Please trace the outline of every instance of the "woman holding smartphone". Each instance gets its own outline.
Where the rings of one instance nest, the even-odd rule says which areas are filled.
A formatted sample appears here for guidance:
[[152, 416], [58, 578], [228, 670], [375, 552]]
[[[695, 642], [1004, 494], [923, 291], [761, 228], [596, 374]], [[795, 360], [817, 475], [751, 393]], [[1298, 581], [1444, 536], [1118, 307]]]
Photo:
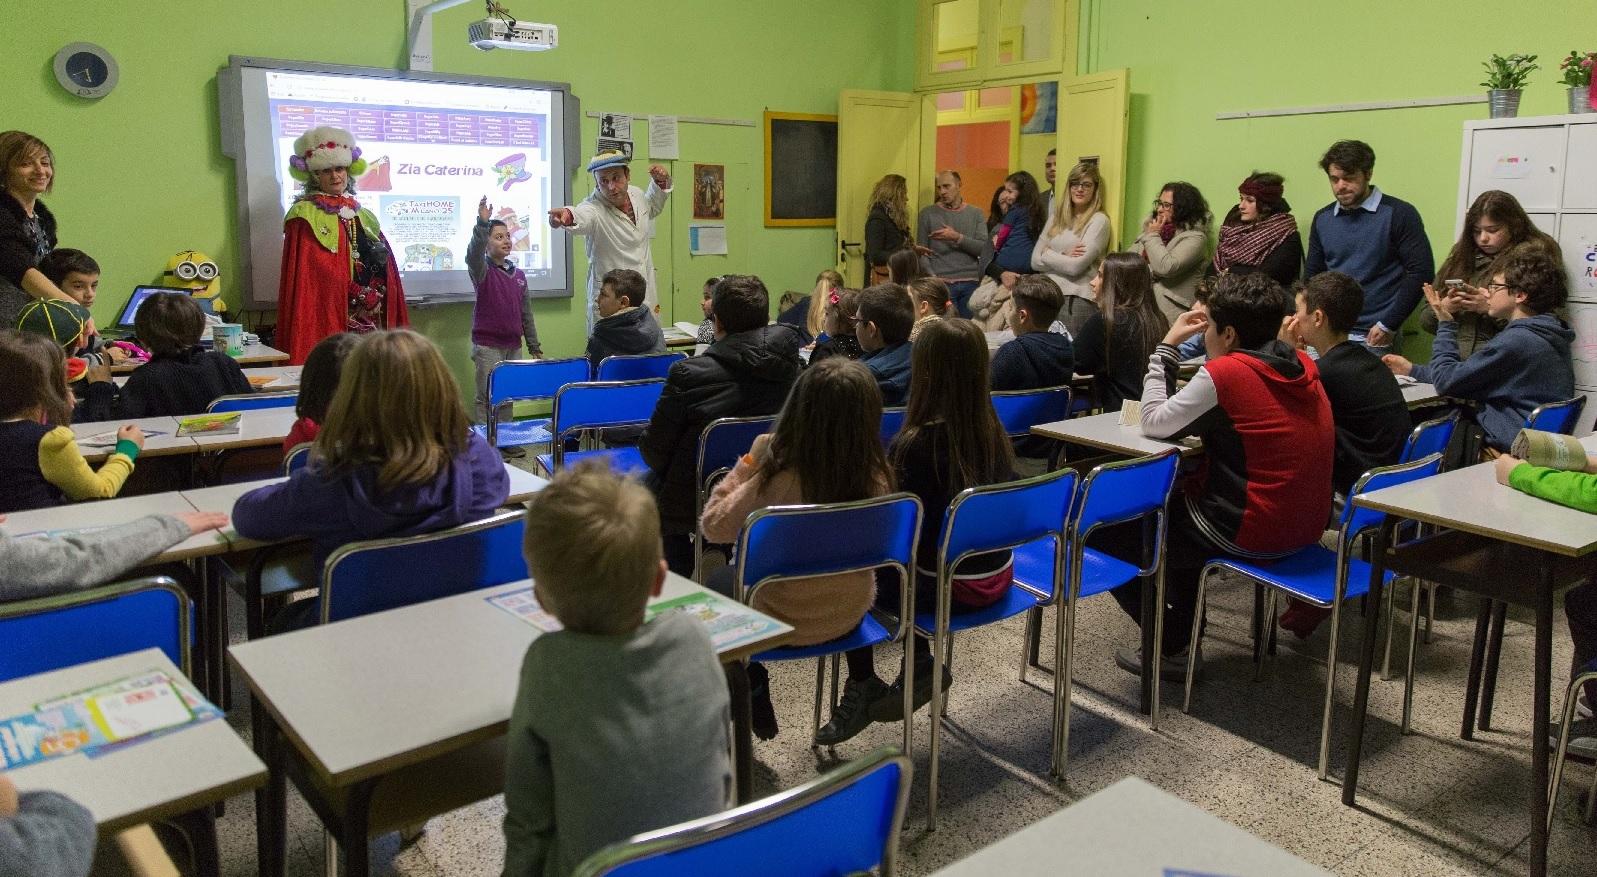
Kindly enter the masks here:
[[[1507, 192], [1492, 189], [1479, 195], [1467, 211], [1460, 237], [1437, 272], [1434, 289], [1448, 298], [1457, 323], [1460, 356], [1466, 359], [1500, 331], [1504, 324], [1488, 315], [1486, 285], [1511, 256], [1528, 251], [1539, 252], [1556, 262], [1561, 262], [1560, 247], [1554, 239], [1534, 226], [1516, 198]], [[1429, 305], [1422, 303], [1421, 326], [1434, 335], [1439, 321]]]

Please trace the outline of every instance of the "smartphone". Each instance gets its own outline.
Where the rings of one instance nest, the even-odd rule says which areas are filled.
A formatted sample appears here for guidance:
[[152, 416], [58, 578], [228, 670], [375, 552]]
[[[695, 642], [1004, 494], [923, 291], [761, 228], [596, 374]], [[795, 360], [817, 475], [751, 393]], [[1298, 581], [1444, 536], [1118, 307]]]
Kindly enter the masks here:
[[1445, 285], [1450, 289], [1461, 290], [1465, 285], [1464, 281], [1457, 279], [1449, 279], [1445, 281]]

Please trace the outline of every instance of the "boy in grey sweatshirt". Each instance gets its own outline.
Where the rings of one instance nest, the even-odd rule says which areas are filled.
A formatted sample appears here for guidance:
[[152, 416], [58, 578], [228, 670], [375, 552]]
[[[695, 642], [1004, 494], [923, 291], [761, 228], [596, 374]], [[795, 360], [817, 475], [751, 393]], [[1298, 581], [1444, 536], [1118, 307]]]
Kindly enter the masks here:
[[601, 463], [561, 471], [528, 505], [524, 549], [538, 602], [565, 627], [534, 639], [526, 654], [509, 726], [505, 787], [506, 877], [567, 875], [591, 853], [633, 835], [723, 811], [730, 804], [729, 697], [709, 636], [697, 619], [673, 611], [644, 623], [645, 603], [661, 591], [666, 575], [657, 510], [651, 492], [634, 481], [620, 479]]

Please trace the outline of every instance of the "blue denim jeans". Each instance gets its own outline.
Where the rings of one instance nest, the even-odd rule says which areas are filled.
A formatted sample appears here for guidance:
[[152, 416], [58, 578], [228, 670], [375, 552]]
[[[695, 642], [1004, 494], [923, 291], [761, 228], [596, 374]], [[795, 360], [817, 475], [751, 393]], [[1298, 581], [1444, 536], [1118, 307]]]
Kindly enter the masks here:
[[981, 283], [978, 279], [968, 281], [957, 281], [948, 283], [951, 298], [959, 316], [968, 319], [972, 315], [969, 306], [969, 301], [973, 293]]

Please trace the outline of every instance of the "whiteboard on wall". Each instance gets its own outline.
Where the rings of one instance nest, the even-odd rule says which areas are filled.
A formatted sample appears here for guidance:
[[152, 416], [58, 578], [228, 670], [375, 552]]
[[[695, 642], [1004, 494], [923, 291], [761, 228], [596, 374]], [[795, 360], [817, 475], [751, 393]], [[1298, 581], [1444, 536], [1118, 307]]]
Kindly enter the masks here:
[[494, 218], [506, 221], [513, 235], [512, 259], [526, 274], [534, 297], [571, 297], [571, 236], [548, 228], [546, 210], [570, 202], [570, 186], [578, 150], [578, 103], [567, 84], [236, 57], [217, 74], [223, 154], [235, 160], [245, 306], [274, 309], [278, 296], [285, 211], [304, 187], [287, 173], [295, 139], [309, 129], [326, 124], [353, 132], [369, 168], [356, 181], [356, 199], [378, 217], [403, 279], [408, 302], [468, 300], [474, 295], [464, 255], [481, 197], [490, 199]]

